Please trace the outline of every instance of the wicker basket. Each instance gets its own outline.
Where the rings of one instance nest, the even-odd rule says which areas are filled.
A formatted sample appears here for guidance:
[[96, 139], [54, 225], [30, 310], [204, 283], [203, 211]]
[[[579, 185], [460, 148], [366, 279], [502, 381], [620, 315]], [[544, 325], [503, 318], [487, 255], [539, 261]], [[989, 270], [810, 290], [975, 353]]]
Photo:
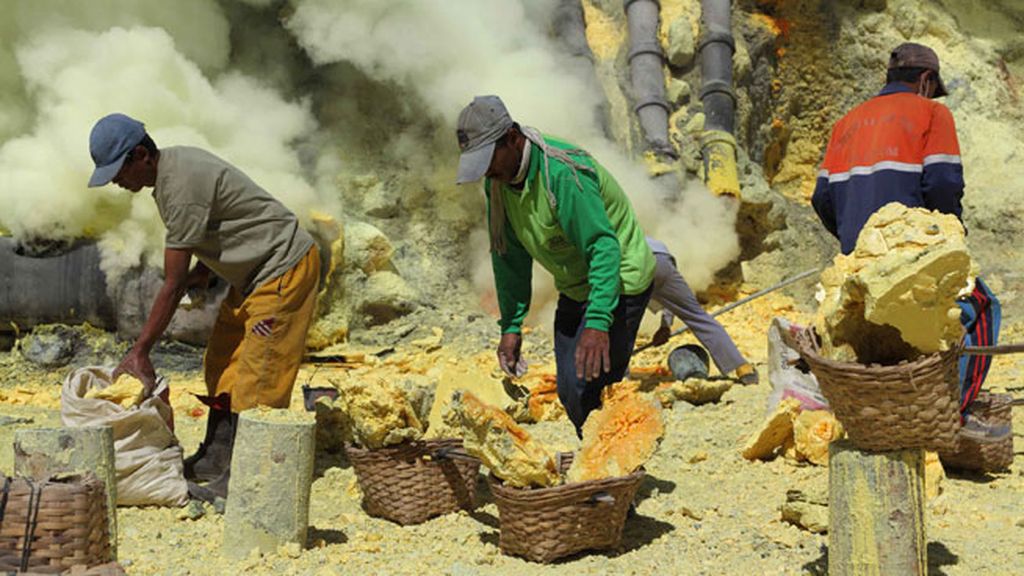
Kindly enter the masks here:
[[[500, 520], [500, 548], [503, 554], [519, 556], [532, 561], [546, 563], [581, 551], [613, 548], [619, 544], [629, 508], [645, 475], [642, 469], [627, 476], [567, 484], [550, 488], [528, 489], [508, 487], [492, 474], [488, 476], [488, 483], [498, 508]], [[560, 466], [564, 473], [572, 462], [572, 454], [563, 454]]]
[[462, 441], [458, 439], [442, 439], [402, 443], [396, 446], [370, 450], [348, 445], [344, 449], [353, 467], [363, 495], [363, 505], [368, 514], [404, 525], [421, 523], [433, 517], [475, 507], [475, 493], [480, 464], [478, 460], [464, 457], [454, 458], [445, 456], [445, 451], [462, 448]]
[[0, 476], [0, 572], [25, 571], [46, 574], [56, 574], [77, 565], [92, 566], [112, 561], [108, 535], [106, 497], [103, 482], [92, 474], [67, 476], [60, 478], [37, 482]]
[[842, 423], [850, 439], [857, 448], [867, 451], [885, 451], [918, 448], [935, 451], [956, 450], [957, 434], [960, 427], [958, 369], [959, 348], [924, 356], [917, 360], [891, 366], [869, 365], [834, 361], [821, 356], [816, 335], [809, 329], [797, 336], [796, 348], [803, 360], [809, 365], [838, 420]]
[[940, 451], [940, 458], [943, 464], [950, 468], [987, 472], [1003, 471], [1009, 468], [1013, 461], [1012, 408], [1012, 396], [1008, 394], [994, 394], [986, 392], [980, 392], [971, 407], [971, 414], [985, 422], [998, 426], [1007, 426], [1011, 428], [1011, 433], [1001, 440], [994, 442], [980, 442], [961, 435], [957, 451]]

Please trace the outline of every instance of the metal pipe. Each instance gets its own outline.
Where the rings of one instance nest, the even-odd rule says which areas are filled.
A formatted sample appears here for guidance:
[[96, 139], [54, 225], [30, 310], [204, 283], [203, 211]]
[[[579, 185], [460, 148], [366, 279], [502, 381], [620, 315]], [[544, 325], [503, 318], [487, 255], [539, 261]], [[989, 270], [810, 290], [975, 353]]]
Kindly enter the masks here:
[[732, 85], [732, 57], [736, 47], [731, 32], [731, 0], [701, 0], [702, 14], [701, 37], [698, 48], [701, 59], [702, 88], [700, 92], [705, 118], [704, 133], [701, 140], [705, 184], [717, 195], [728, 195], [738, 198], [740, 193], [736, 159], [736, 145], [734, 136], [736, 100]]
[[635, 101], [635, 110], [649, 148], [659, 156], [677, 159], [678, 155], [668, 139], [668, 123], [670, 108], [665, 98], [664, 63], [665, 58], [657, 35], [659, 21], [660, 3], [656, 0], [625, 0], [624, 5], [628, 23], [630, 46], [628, 57]]
[[62, 254], [48, 257], [31, 257], [20, 254], [18, 242], [10, 238], [0, 238], [0, 330], [6, 330], [12, 322], [18, 330], [44, 323], [76, 323], [87, 322], [98, 327], [109, 329], [115, 328], [115, 308], [107, 293], [105, 276], [100, 269], [100, 254], [96, 243], [81, 244]]

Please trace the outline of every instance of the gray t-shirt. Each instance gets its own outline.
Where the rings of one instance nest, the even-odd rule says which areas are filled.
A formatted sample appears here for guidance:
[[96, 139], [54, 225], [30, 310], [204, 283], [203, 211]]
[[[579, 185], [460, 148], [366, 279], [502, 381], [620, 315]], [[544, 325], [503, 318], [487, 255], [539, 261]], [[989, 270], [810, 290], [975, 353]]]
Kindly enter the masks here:
[[238, 169], [214, 155], [198, 148], [179, 146], [161, 149], [153, 196], [167, 231], [165, 247], [175, 249], [190, 249], [200, 261], [243, 293], [248, 294], [262, 284], [283, 274], [298, 262], [313, 245], [313, 238], [300, 227], [295, 215]]

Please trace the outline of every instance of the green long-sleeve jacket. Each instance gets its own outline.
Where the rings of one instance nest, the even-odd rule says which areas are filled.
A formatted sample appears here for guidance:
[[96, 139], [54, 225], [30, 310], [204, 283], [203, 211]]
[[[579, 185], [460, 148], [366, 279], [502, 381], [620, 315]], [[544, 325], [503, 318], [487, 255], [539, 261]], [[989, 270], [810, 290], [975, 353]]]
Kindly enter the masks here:
[[[579, 302], [589, 301], [585, 317], [585, 327], [608, 331], [620, 294], [636, 295], [650, 287], [654, 274], [655, 262], [628, 198], [612, 175], [592, 157], [581, 155], [572, 156], [579, 163], [593, 168], [594, 172], [576, 170], [580, 186], [574, 177], [572, 168], [552, 157], [549, 161], [551, 186], [556, 206], [553, 211], [547, 193], [543, 167], [543, 151], [532, 142], [530, 161], [523, 189], [518, 190], [504, 184], [500, 188], [505, 209], [505, 254], [492, 253], [492, 262], [501, 317], [500, 324], [502, 333], [519, 332], [530, 305], [533, 259], [552, 274], [558, 291]], [[574, 150], [574, 145], [545, 135], [545, 140], [550, 146]], [[489, 216], [491, 183], [488, 179], [485, 183]]]

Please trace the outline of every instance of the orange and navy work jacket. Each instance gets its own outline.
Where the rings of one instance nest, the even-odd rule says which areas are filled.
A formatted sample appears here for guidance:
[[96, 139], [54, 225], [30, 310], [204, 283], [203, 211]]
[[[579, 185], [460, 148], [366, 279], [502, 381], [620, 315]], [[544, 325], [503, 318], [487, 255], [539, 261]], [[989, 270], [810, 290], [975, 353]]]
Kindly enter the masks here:
[[890, 83], [875, 97], [854, 108], [834, 126], [812, 197], [813, 207], [826, 228], [839, 239], [843, 254], [852, 253], [859, 233], [871, 214], [886, 204], [896, 201], [911, 207], [922, 207], [961, 217], [964, 184], [960, 153], [953, 116], [944, 105], [918, 95], [901, 83]]

